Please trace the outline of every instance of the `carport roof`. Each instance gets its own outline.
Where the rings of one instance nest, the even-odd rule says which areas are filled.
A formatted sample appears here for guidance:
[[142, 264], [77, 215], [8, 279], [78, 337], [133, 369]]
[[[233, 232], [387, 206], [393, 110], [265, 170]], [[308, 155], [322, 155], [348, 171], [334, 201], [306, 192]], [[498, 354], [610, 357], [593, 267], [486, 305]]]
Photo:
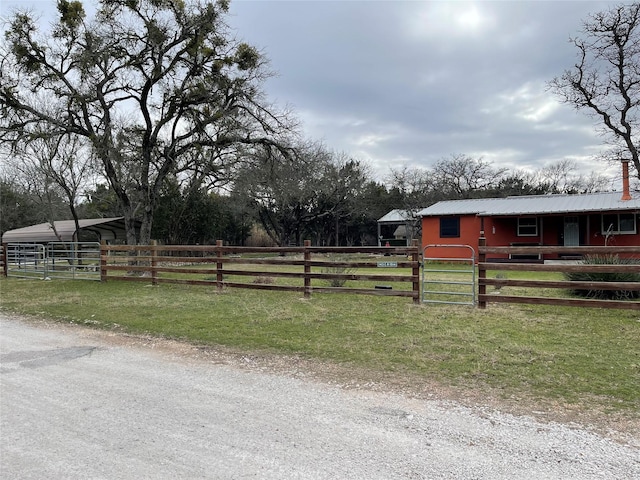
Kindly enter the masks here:
[[[74, 235], [76, 231], [76, 226], [73, 220], [54, 221], [55, 233], [51, 223], [44, 223], [30, 226], [8, 231], [3, 234], [2, 239], [2, 243], [45, 243], [61, 241], [74, 241]], [[124, 223], [124, 217], [114, 217], [110, 218], [84, 219], [79, 220], [80, 230], [92, 232], [96, 233], [101, 240], [115, 240], [126, 239], [126, 235]]]
[[387, 223], [390, 224], [403, 223], [412, 221], [416, 216], [412, 211], [408, 210], [394, 209], [389, 212], [379, 219], [378, 218], [378, 223], [383, 224]]

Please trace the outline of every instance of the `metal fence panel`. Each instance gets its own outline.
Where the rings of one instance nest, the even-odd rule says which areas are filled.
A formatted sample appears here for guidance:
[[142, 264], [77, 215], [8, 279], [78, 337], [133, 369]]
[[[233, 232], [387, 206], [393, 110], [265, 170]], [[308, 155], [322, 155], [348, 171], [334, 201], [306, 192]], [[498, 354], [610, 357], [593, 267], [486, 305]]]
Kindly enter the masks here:
[[96, 242], [52, 242], [48, 244], [22, 243], [7, 243], [7, 277], [50, 279], [54, 278], [71, 279], [100, 280], [100, 244]]
[[44, 245], [31, 243], [8, 243], [6, 256], [7, 260], [7, 277], [30, 278], [46, 278], [46, 257]]
[[100, 244], [96, 242], [52, 242], [46, 245], [47, 273], [49, 278], [100, 280]]

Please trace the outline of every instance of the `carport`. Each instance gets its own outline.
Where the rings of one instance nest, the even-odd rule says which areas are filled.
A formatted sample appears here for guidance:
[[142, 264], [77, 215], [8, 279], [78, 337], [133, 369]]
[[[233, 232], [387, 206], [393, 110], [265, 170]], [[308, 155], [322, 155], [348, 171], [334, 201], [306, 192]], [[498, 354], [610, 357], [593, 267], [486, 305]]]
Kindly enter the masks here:
[[394, 209], [387, 213], [377, 221], [378, 235], [378, 246], [384, 246], [387, 244], [391, 246], [410, 246], [416, 232], [416, 228], [418, 218], [413, 211], [407, 210]]
[[126, 241], [124, 217], [112, 217], [110, 218], [84, 219], [78, 221], [78, 228], [74, 220], [64, 220], [34, 225], [8, 231], [2, 235], [2, 264], [5, 275], [26, 278], [66, 278], [99, 280], [100, 242], [105, 241], [109, 243]]
[[8, 231], [2, 235], [2, 243], [32, 243], [45, 244], [53, 242], [101, 241], [113, 242], [126, 240], [124, 217], [112, 217], [107, 218], [83, 219], [79, 220], [79, 230], [76, 230], [76, 223], [72, 220], [63, 220], [38, 224]]

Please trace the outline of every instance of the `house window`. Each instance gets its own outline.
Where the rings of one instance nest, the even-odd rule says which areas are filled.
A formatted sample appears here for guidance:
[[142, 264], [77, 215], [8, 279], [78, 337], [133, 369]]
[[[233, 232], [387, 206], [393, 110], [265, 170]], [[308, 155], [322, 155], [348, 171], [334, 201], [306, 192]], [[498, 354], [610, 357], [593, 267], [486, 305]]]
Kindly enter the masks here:
[[602, 235], [613, 234], [636, 234], [636, 215], [632, 213], [620, 213], [618, 214], [606, 214], [602, 215]]
[[517, 231], [518, 236], [538, 236], [538, 222], [536, 217], [524, 217], [522, 218], [518, 218]]
[[460, 237], [460, 217], [440, 217], [440, 238], [456, 238]]

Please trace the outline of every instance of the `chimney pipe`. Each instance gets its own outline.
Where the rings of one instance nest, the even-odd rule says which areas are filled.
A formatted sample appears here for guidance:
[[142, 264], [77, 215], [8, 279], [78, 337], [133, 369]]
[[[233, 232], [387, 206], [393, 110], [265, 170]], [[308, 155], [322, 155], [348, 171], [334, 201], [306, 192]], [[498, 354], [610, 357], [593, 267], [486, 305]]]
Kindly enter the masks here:
[[621, 200], [625, 201], [633, 199], [630, 194], [629, 175], [629, 160], [622, 160], [622, 170], [623, 192]]

